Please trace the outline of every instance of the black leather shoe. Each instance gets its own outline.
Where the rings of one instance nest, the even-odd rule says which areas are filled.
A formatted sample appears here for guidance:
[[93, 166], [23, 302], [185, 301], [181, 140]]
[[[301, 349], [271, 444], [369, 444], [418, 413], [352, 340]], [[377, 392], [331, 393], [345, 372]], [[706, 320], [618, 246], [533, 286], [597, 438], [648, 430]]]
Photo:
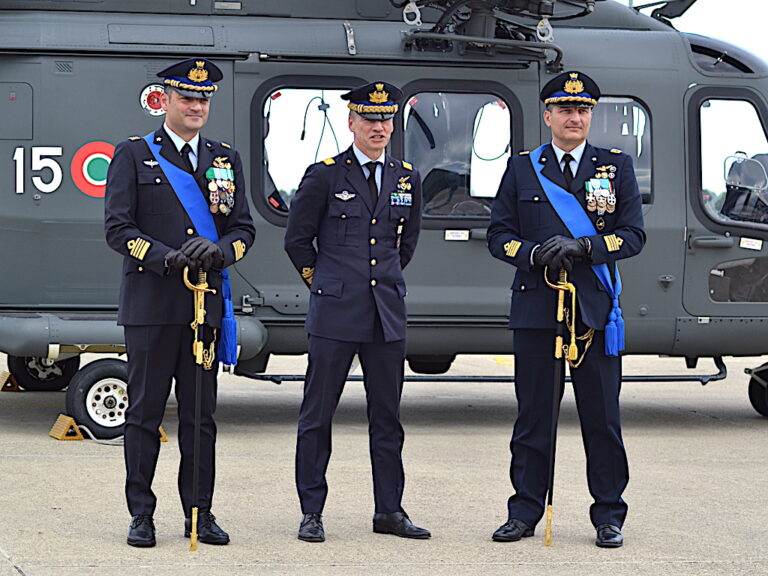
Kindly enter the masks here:
[[133, 516], [129, 528], [127, 539], [127, 544], [136, 547], [154, 547], [156, 544], [155, 533], [155, 529], [152, 516], [144, 514]]
[[522, 521], [515, 519], [511, 519], [503, 525], [498, 528], [493, 534], [492, 539], [498, 542], [513, 542], [521, 540], [521, 538], [534, 536], [534, 529], [530, 527]]
[[322, 517], [321, 513], [310, 513], [303, 516], [298, 533], [298, 539], [308, 542], [324, 542], [325, 538]]
[[407, 514], [403, 512], [396, 512], [394, 513], [375, 513], [373, 517], [373, 532], [377, 533], [390, 534], [405, 538], [420, 539], [427, 539], [432, 536], [429, 530], [415, 526], [410, 520]]
[[[215, 545], [225, 545], [229, 543], [230, 539], [229, 535], [219, 527], [213, 514], [208, 511], [203, 512], [199, 512], [198, 517], [197, 529], [198, 533], [198, 540], [203, 543]], [[190, 537], [191, 533], [191, 518], [185, 518], [185, 537]]]
[[605, 548], [617, 548], [623, 546], [623, 536], [620, 528], [612, 525], [604, 524], [597, 527], [597, 535], [595, 543], [598, 547]]

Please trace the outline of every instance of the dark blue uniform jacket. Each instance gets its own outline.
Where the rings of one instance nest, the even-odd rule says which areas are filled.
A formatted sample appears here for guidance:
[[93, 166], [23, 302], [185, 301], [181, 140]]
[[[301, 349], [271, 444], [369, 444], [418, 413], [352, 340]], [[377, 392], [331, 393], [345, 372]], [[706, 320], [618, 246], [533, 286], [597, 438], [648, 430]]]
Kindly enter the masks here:
[[351, 148], [335, 157], [308, 167], [291, 204], [284, 246], [291, 260], [310, 287], [311, 293], [306, 329], [309, 334], [343, 341], [372, 342], [375, 317], [378, 311], [386, 342], [405, 339], [407, 317], [405, 304], [406, 288], [402, 271], [412, 257], [419, 234], [421, 215], [421, 184], [418, 172], [411, 165], [386, 155], [378, 200], [375, 207], [371, 205], [369, 189], [361, 168]]
[[[193, 314], [193, 293], [184, 286], [180, 272], [167, 273], [164, 263], [166, 254], [198, 234], [160, 167], [156, 165], [145, 141], [134, 137], [118, 145], [108, 171], [105, 204], [105, 223], [107, 243], [124, 257], [118, 319], [119, 325], [162, 325], [191, 323]], [[248, 208], [244, 178], [239, 154], [227, 145], [200, 137], [197, 169], [194, 175], [207, 201], [208, 195], [205, 173], [212, 165], [214, 158], [221, 157], [231, 164], [235, 175], [235, 204], [229, 216], [218, 213], [213, 216], [219, 235], [218, 245], [223, 251], [225, 268], [240, 259], [253, 243], [255, 232]], [[222, 314], [221, 271], [211, 270], [208, 274], [208, 284], [217, 290], [216, 295], [206, 294], [207, 323], [219, 328]], [[154, 133], [155, 142], [161, 145], [160, 153], [172, 163], [183, 168], [182, 158], [163, 128]]]
[[[576, 286], [579, 313], [585, 325], [600, 330], [604, 330], [612, 300], [592, 270], [590, 265], [606, 263], [613, 271], [614, 261], [637, 255], [645, 244], [641, 200], [631, 158], [620, 151], [597, 148], [587, 144], [569, 191], [574, 194], [596, 227], [597, 234], [589, 236], [592, 246], [591, 262], [577, 262], [568, 279]], [[517, 267], [513, 284], [509, 327], [525, 329], [554, 329], [556, 325], [556, 292], [544, 283], [543, 268], [530, 265], [531, 249], [554, 235], [571, 236], [544, 194], [528, 154], [524, 152], [510, 158], [494, 203], [488, 234], [488, 246], [493, 256]], [[598, 217], [597, 212], [588, 212], [586, 206], [586, 181], [608, 171], [608, 167], [614, 167], [614, 183], [616, 199], [616, 210]], [[552, 147], [547, 145], [539, 161], [545, 165], [542, 174], [565, 189], [565, 179]], [[603, 223], [602, 230], [597, 225], [601, 218]]]

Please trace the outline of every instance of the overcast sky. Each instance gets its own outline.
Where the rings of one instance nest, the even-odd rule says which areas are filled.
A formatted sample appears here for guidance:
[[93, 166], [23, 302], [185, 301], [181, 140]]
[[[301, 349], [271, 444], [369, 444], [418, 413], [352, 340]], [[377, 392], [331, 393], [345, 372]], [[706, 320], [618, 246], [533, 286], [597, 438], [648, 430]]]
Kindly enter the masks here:
[[[675, 27], [681, 31], [690, 32], [721, 39], [748, 50], [768, 61], [768, 43], [766, 39], [766, 27], [768, 23], [768, 0], [699, 0], [681, 17], [674, 20]], [[614, 0], [626, 5], [632, 3], [636, 6], [651, 3], [652, 0]], [[650, 14], [653, 9], [646, 9], [644, 13]]]

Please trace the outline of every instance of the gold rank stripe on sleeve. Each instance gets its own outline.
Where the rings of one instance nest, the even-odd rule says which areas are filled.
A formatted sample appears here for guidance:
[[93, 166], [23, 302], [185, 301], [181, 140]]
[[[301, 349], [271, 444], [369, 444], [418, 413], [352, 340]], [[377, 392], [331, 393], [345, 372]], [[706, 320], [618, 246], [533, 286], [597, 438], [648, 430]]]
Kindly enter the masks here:
[[607, 248], [609, 252], [614, 252], [619, 251], [623, 243], [623, 239], [614, 234], [611, 234], [603, 237], [606, 244]]
[[313, 277], [315, 269], [314, 267], [303, 267], [301, 271], [301, 275], [308, 285], [312, 284]]
[[235, 261], [239, 261], [245, 255], [246, 247], [245, 243], [241, 240], [238, 240], [232, 243], [234, 253]]
[[505, 244], [504, 243], [504, 248], [505, 252], [508, 257], [514, 258], [522, 244], [520, 241], [512, 240]]
[[128, 241], [126, 245], [129, 250], [130, 255], [140, 261], [143, 261], [152, 243], [140, 237], [136, 238]]

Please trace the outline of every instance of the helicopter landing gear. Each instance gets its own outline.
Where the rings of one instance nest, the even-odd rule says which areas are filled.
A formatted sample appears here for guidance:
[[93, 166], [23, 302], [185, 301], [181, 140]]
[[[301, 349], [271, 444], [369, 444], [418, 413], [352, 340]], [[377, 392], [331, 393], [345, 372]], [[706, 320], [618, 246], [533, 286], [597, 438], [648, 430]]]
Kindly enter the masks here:
[[758, 368], [745, 370], [751, 376], [748, 387], [749, 400], [755, 410], [762, 415], [768, 417], [768, 363], [762, 365]]
[[109, 357], [89, 363], [74, 376], [67, 391], [66, 404], [67, 414], [73, 417], [80, 427], [84, 426], [96, 437], [102, 439], [111, 439], [122, 435], [124, 430], [125, 412], [128, 406], [127, 385], [127, 362]]
[[64, 360], [56, 361], [40, 357], [21, 357], [9, 355], [7, 359], [8, 368], [20, 386], [28, 391], [58, 391], [68, 386], [70, 382], [80, 365], [80, 356], [75, 356]]

